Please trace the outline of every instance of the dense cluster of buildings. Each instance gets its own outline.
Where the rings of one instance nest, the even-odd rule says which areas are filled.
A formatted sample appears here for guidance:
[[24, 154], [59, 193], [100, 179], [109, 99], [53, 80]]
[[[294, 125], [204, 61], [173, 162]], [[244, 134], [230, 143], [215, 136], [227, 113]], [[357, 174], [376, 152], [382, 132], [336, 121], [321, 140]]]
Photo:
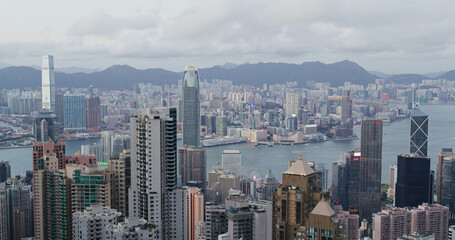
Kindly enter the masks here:
[[[343, 89], [335, 89], [325, 84], [315, 83], [311, 90], [295, 88], [295, 84], [265, 86], [262, 90], [242, 91], [228, 81], [217, 80], [214, 86], [200, 80], [196, 67], [187, 67], [180, 83], [181, 99], [170, 97], [179, 90], [171, 86], [165, 86], [166, 96], [162, 88], [147, 84], [139, 85], [138, 101], [125, 95], [112, 102], [101, 103], [107, 96], [97, 96], [91, 90], [86, 94], [69, 93], [56, 94], [52, 55], [43, 58], [41, 106], [34, 119], [33, 170], [24, 177], [11, 177], [9, 163], [0, 161], [0, 240], [7, 239], [184, 239], [192, 240], [213, 239], [297, 239], [447, 239], [455, 230], [448, 225], [455, 212], [455, 197], [452, 192], [455, 181], [455, 156], [451, 149], [443, 149], [439, 156], [437, 175], [431, 170], [428, 155], [428, 116], [415, 105], [414, 92], [388, 87], [379, 82], [366, 88], [346, 83]], [[290, 162], [279, 183], [270, 169], [263, 179], [250, 179], [241, 175], [242, 156], [239, 150], [225, 150], [214, 169], [207, 170], [207, 150], [202, 143], [206, 137], [216, 135], [222, 138], [246, 138], [257, 142], [273, 140], [280, 142], [304, 142], [326, 129], [325, 136], [338, 137], [352, 136], [355, 120], [362, 117], [360, 147], [346, 152], [342, 160], [332, 165], [331, 185], [328, 180], [328, 169], [314, 163], [305, 161], [302, 155]], [[381, 184], [382, 161], [383, 123], [393, 115], [401, 115], [400, 110], [389, 111], [387, 106], [372, 102], [353, 104], [353, 97], [360, 99], [369, 96], [398, 99], [403, 94], [412, 94], [409, 152], [398, 154], [396, 164], [390, 167], [390, 185], [386, 195]], [[74, 157], [66, 155], [65, 142], [59, 139], [59, 131], [63, 128], [70, 131], [84, 131], [100, 127], [104, 124], [100, 144], [84, 145]], [[119, 120], [130, 127], [114, 132], [106, 126]], [[284, 111], [266, 105], [265, 98], [284, 106]], [[145, 95], [153, 96], [156, 91], [160, 91], [158, 108], [154, 98], [146, 99]], [[177, 147], [178, 132], [182, 132], [183, 146]]]

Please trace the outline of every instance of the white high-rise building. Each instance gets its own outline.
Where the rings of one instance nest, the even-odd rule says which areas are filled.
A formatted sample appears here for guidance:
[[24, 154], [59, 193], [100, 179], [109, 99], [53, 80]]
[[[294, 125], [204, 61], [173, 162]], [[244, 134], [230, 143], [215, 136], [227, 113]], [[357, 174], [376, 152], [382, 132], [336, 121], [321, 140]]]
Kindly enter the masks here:
[[159, 239], [183, 239], [186, 234], [186, 189], [177, 189], [177, 114], [175, 108], [146, 108], [139, 110], [137, 114], [131, 118], [131, 186], [129, 190], [129, 213], [130, 217], [143, 218], [158, 229], [160, 234]]
[[47, 55], [42, 57], [42, 109], [46, 109], [51, 110], [55, 112], [55, 88], [54, 67], [53, 56], [49, 55]]
[[286, 117], [298, 116], [299, 105], [300, 100], [299, 93], [293, 92], [288, 92], [286, 95]]
[[223, 169], [228, 171], [237, 175], [241, 175], [241, 152], [238, 150], [224, 150], [222, 154], [222, 167]]

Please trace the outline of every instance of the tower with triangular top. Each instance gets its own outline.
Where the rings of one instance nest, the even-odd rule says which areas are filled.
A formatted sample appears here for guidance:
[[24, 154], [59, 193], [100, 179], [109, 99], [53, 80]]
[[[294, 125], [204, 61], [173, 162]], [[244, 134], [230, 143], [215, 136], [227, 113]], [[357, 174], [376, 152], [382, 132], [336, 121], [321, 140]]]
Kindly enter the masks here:
[[288, 170], [282, 174], [282, 185], [273, 193], [273, 235], [274, 239], [293, 239], [301, 227], [305, 225], [310, 213], [321, 199], [323, 194], [322, 191], [321, 184], [317, 177], [317, 173], [310, 166], [306, 161], [304, 161], [300, 153], [297, 160], [289, 162]]

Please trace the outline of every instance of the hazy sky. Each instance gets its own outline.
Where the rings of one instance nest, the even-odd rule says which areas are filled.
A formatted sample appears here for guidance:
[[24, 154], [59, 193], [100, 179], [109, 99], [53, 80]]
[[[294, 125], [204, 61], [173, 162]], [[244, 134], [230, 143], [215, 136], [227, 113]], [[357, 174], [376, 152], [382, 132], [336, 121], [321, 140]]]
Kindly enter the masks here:
[[40, 65], [41, 55], [53, 54], [56, 68], [73, 66], [93, 68], [105, 68], [114, 64], [126, 64], [139, 68], [153, 68], [158, 67], [174, 70], [183, 70], [185, 66], [191, 64], [201, 68], [229, 62], [238, 64], [246, 62], [279, 62], [300, 63], [308, 61], [331, 63], [347, 59], [357, 62], [368, 70], [375, 70], [387, 73], [425, 73], [455, 69], [455, 2], [448, 0], [371, 1], [367, 0], [349, 1], [328, 1], [281, 0], [267, 1], [227, 0], [175, 1], [141, 0], [119, 1], [106, 0], [76, 1], [21, 0], [17, 1], [3, 1], [0, 10], [0, 61], [15, 65]]

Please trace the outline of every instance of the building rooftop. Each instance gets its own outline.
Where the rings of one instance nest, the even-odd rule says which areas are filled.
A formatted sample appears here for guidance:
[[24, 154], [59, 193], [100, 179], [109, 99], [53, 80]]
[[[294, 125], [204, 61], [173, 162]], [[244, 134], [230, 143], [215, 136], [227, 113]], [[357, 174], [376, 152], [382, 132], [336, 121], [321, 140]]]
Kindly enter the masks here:
[[242, 153], [238, 150], [231, 150], [227, 149], [223, 151], [223, 154], [239, 154]]
[[187, 66], [185, 69], [185, 71], [197, 71], [197, 68], [193, 66]]
[[312, 211], [311, 214], [326, 216], [332, 216], [335, 214], [334, 210], [330, 207], [329, 203], [323, 198], [322, 198]]
[[301, 154], [300, 153], [298, 160], [295, 161], [288, 169], [285, 173], [286, 174], [302, 175], [305, 176], [315, 173], [315, 172], [308, 163], [304, 161]]
[[268, 179], [275, 178], [273, 174], [272, 173], [272, 172], [270, 168], [264, 178], [264, 179]]
[[412, 108], [411, 115], [409, 116], [414, 117], [428, 117], [428, 115], [426, 114], [418, 108], [414, 108], [413, 110]]

